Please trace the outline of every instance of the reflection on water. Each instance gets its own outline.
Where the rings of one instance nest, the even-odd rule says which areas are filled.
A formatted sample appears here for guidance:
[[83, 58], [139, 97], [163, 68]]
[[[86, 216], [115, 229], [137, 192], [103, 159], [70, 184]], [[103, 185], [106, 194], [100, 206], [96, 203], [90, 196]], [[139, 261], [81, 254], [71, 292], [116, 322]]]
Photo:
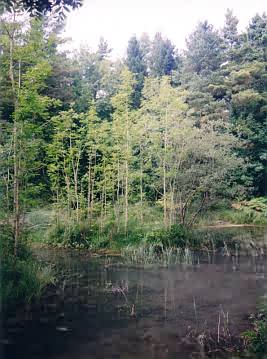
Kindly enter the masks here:
[[[165, 267], [159, 264], [144, 266], [140, 266], [122, 263], [122, 259], [114, 258], [95, 258], [81, 253], [50, 250], [39, 251], [38, 255], [42, 260], [56, 263], [59, 279], [57, 286], [50, 289], [42, 299], [40, 305], [23, 313], [18, 313], [16, 318], [9, 318], [2, 339], [6, 358], [25, 358], [29, 359], [48, 358], [80, 359], [101, 358], [180, 358], [204, 357], [201, 335], [194, 341], [191, 340], [191, 333], [216, 333], [216, 341], [221, 342], [228, 336], [236, 336], [248, 327], [248, 314], [254, 311], [260, 299], [267, 291], [266, 269], [267, 259], [265, 251], [266, 241], [263, 230], [254, 231], [247, 228], [224, 231], [202, 231], [199, 236], [222, 237], [222, 249], [216, 252], [206, 251], [199, 253], [192, 253], [192, 264], [175, 264]], [[223, 243], [225, 238], [241, 241], [238, 245]]]

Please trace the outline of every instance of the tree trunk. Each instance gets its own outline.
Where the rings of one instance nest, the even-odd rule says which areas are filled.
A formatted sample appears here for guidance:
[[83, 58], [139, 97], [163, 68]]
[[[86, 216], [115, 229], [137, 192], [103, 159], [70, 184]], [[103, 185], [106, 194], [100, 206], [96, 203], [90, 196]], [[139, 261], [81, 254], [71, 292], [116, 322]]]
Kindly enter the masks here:
[[117, 202], [119, 201], [120, 187], [120, 164], [118, 159], [117, 166]]
[[76, 221], [79, 222], [79, 202], [78, 185], [78, 176], [76, 170], [74, 173], [74, 187], [76, 203]]
[[[13, 217], [14, 225], [14, 255], [17, 255], [18, 242], [20, 233], [20, 205], [19, 194], [20, 190], [19, 175], [20, 170], [19, 167], [19, 160], [18, 137], [18, 125], [16, 117], [16, 113], [14, 117], [13, 132], [13, 172], [14, 176], [13, 185], [13, 209], [14, 219]], [[9, 75], [11, 83], [12, 88], [12, 92], [14, 104], [14, 112], [16, 112], [18, 99], [17, 97], [14, 74], [14, 61], [13, 57], [14, 53], [14, 30], [13, 33], [8, 33], [9, 37], [10, 44], [9, 49]], [[19, 80], [20, 78], [20, 71], [21, 73], [20, 62], [19, 64]], [[15, 11], [12, 18], [15, 23]], [[18, 89], [20, 86], [20, 80], [19, 83]]]
[[166, 112], [165, 120], [164, 139], [164, 148], [163, 167], [163, 198], [164, 216], [164, 225], [166, 228], [168, 224], [167, 213], [167, 200], [166, 195], [167, 197], [166, 184], [166, 162], [167, 144], [167, 110]]
[[124, 224], [125, 230], [125, 234], [127, 234], [128, 230], [128, 193], [129, 191], [128, 187], [129, 173], [129, 162], [128, 164], [129, 158], [129, 122], [128, 113], [127, 111], [126, 118], [126, 152], [125, 171], [125, 195], [124, 193], [125, 199], [125, 226]]
[[141, 150], [140, 148], [140, 153], [141, 157], [140, 162], [140, 218], [142, 224], [143, 222], [143, 160]]
[[89, 154], [88, 163], [88, 174], [87, 191], [87, 218], [89, 223], [91, 223], [91, 158]]
[[127, 234], [128, 226], [128, 174], [129, 176], [128, 170], [129, 172], [128, 165], [128, 161], [126, 161], [125, 166], [125, 234]]

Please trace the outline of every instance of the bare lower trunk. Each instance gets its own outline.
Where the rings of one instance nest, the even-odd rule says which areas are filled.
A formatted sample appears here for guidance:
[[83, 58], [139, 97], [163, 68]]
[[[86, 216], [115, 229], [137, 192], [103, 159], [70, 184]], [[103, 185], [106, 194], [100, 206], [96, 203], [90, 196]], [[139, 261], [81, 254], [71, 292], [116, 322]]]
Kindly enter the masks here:
[[56, 213], [57, 225], [59, 222], [59, 191], [57, 188], [56, 197]]
[[164, 216], [164, 226], [166, 227], [168, 226], [167, 209], [167, 200], [166, 195], [167, 197], [166, 182], [166, 163], [167, 145], [167, 109], [166, 111], [165, 120], [164, 139], [164, 150], [163, 169], [163, 198]]
[[87, 195], [87, 217], [89, 222], [91, 222], [91, 161], [89, 158], [88, 169], [88, 178]]
[[165, 160], [164, 158], [163, 167], [163, 200], [164, 216], [164, 225], [166, 228], [168, 224], [167, 213], [167, 200], [166, 195], [167, 197], [166, 184], [166, 169]]
[[17, 127], [16, 123], [14, 123], [13, 136], [13, 140], [14, 162], [14, 175], [13, 190], [13, 194], [14, 226], [14, 254], [16, 257], [17, 253], [18, 243], [20, 231], [20, 213], [19, 192], [19, 172], [17, 144]]
[[65, 174], [65, 179], [67, 194], [67, 203], [68, 215], [68, 219], [72, 218], [71, 217], [71, 203], [70, 186], [70, 181], [68, 176], [66, 175]]
[[125, 227], [125, 234], [127, 234], [128, 230], [128, 200], [129, 190], [128, 186], [129, 176], [129, 136], [129, 121], [128, 114], [127, 112], [126, 121], [126, 152], [125, 171]]
[[117, 167], [117, 202], [119, 201], [120, 189], [120, 164], [118, 160]]
[[169, 223], [170, 227], [174, 222], [174, 211], [175, 207], [174, 200], [174, 191], [173, 186], [171, 190], [170, 201], [170, 210]]
[[[20, 189], [19, 174], [20, 170], [19, 167], [20, 163], [19, 159], [18, 136], [18, 125], [16, 117], [16, 112], [14, 117], [13, 132], [13, 172], [14, 177], [13, 184], [13, 209], [14, 219], [13, 217], [14, 223], [14, 255], [17, 255], [18, 242], [20, 233], [20, 204], [19, 195]], [[14, 31], [12, 34], [8, 32], [10, 44], [9, 51], [9, 77], [11, 82], [14, 106], [15, 113], [17, 108], [17, 93], [15, 84], [14, 71], [14, 61], [13, 57], [14, 53]], [[20, 65], [19, 61], [19, 76], [18, 91], [20, 87], [20, 74], [21, 70]], [[12, 18], [15, 23], [15, 11]]]
[[126, 174], [125, 172], [125, 234], [127, 234], [128, 226], [128, 174], [128, 163], [126, 160], [125, 167], [126, 167], [125, 170]]
[[193, 215], [191, 219], [188, 223], [188, 225], [189, 227], [193, 225], [195, 222], [197, 218], [201, 213], [204, 207], [204, 206], [208, 199], [208, 194], [206, 191], [203, 195], [199, 208], [197, 210]]
[[[95, 177], [95, 173], [93, 172], [91, 176], [92, 176], [91, 185], [91, 202], [90, 204], [91, 222], [93, 218], [94, 208], [94, 191]], [[96, 154], [95, 152], [94, 161], [94, 169], [96, 166]]]
[[79, 222], [79, 201], [78, 184], [78, 176], [76, 171], [74, 174], [74, 187], [76, 203], [76, 221]]
[[143, 222], [143, 165], [142, 160], [141, 158], [140, 171], [140, 218], [142, 224]]
[[104, 186], [102, 186], [101, 201], [101, 207], [100, 222], [100, 229], [102, 233], [103, 230], [103, 222], [104, 206]]

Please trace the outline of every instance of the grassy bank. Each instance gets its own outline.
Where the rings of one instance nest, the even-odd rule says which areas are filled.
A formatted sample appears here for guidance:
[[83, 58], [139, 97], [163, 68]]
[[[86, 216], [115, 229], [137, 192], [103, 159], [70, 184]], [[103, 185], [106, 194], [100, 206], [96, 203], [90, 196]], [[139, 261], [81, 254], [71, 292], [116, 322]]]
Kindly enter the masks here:
[[[232, 243], [233, 234], [229, 229], [229, 236], [225, 233], [210, 237], [209, 233], [201, 232], [187, 228], [178, 224], [165, 228], [161, 211], [155, 207], [142, 207], [142, 216], [140, 216], [140, 206], [131, 206], [127, 230], [125, 231], [123, 214], [107, 213], [104, 218], [97, 217], [89, 223], [87, 218], [81, 214], [79, 221], [76, 220], [75, 213], [71, 218], [66, 211], [62, 210], [59, 217], [51, 208], [37, 210], [28, 214], [26, 218], [26, 222], [30, 233], [30, 241], [43, 245], [54, 246], [60, 248], [66, 248], [85, 249], [94, 251], [103, 250], [110, 250], [121, 251], [127, 247], [128, 255], [131, 251], [136, 258], [137, 248], [146, 256], [147, 252], [151, 253], [152, 250], [157, 253], [161, 253], [167, 248], [175, 248], [195, 250], [214, 250], [224, 247], [226, 251], [231, 247], [236, 248], [238, 240]], [[264, 223], [265, 219], [265, 202], [260, 201], [252, 202], [237, 209], [233, 208], [230, 209], [225, 206], [219, 208], [215, 207], [209, 212], [203, 215], [197, 226], [198, 227], [220, 223], [225, 223], [225, 221], [233, 223]]]
[[[176, 247], [185, 248], [189, 246], [190, 238], [190, 232], [182, 226], [178, 225], [174, 225], [166, 229], [150, 229], [137, 227], [134, 223], [129, 226], [127, 233], [122, 229], [118, 229], [109, 222], [106, 223], [104, 227], [100, 228], [95, 224], [91, 225], [86, 221], [82, 221], [78, 223], [70, 221], [72, 222], [62, 222], [56, 223], [51, 226], [44, 232], [38, 234], [39, 238], [39, 242], [62, 248], [70, 248], [98, 250], [107, 248], [110, 249], [119, 250], [128, 246], [136, 246], [151, 245], [165, 248], [170, 247]], [[34, 239], [38, 239], [36, 235]]]
[[247, 201], [243, 201], [235, 203], [229, 204], [224, 204], [220, 206], [216, 206], [212, 207], [209, 211], [202, 215], [199, 220], [197, 225], [201, 226], [206, 225], [211, 225], [216, 224], [222, 222], [226, 222], [234, 224], [253, 225], [267, 225], [267, 198], [263, 197], [258, 197]]
[[25, 242], [25, 238], [21, 240], [18, 249], [18, 253], [16, 257], [13, 254], [13, 241], [12, 230], [6, 225], [0, 225], [0, 247], [1, 255], [0, 278], [1, 287], [0, 298], [2, 309], [4, 312], [15, 308], [19, 305], [30, 303], [39, 298], [46, 286], [54, 281], [51, 267], [42, 265], [34, 258], [29, 248]]
[[[210, 230], [200, 229], [189, 229], [178, 224], [165, 228], [157, 213], [148, 213], [149, 219], [142, 223], [134, 217], [130, 217], [127, 233], [125, 233], [123, 223], [116, 223], [112, 218], [108, 218], [100, 225], [97, 220], [90, 224], [87, 219], [76, 222], [75, 219], [67, 220], [63, 215], [60, 220], [56, 221], [51, 211], [40, 212], [31, 214], [28, 219], [28, 225], [31, 230], [30, 240], [40, 245], [51, 246], [59, 248], [66, 248], [83, 249], [91, 251], [108, 251], [110, 250], [120, 252], [127, 257], [131, 257], [140, 262], [142, 256], [143, 262], [155, 260], [155, 256], [159, 257], [165, 255], [164, 261], [169, 255], [171, 247], [174, 251], [178, 249], [183, 251], [188, 250], [200, 250], [216, 252], [218, 250], [223, 251], [227, 254], [232, 250], [236, 251], [248, 240], [252, 243], [252, 238], [245, 238], [241, 235], [237, 235], [236, 229], [229, 229], [213, 231], [211, 236]], [[179, 258], [182, 252], [176, 253]]]

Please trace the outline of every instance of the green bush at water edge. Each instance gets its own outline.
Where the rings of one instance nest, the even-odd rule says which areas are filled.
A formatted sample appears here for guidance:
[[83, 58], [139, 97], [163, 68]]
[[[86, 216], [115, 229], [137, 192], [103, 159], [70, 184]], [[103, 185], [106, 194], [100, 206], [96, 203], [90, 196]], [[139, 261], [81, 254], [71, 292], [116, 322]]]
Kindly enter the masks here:
[[0, 225], [0, 251], [1, 255], [0, 278], [1, 287], [0, 298], [3, 311], [4, 310], [14, 308], [19, 304], [24, 304], [32, 302], [35, 299], [39, 298], [46, 286], [54, 281], [54, 276], [53, 278], [51, 267], [45, 267], [35, 260], [28, 247], [23, 239], [20, 242], [18, 248], [18, 254], [15, 258], [13, 254], [13, 236], [11, 228], [8, 226]]

